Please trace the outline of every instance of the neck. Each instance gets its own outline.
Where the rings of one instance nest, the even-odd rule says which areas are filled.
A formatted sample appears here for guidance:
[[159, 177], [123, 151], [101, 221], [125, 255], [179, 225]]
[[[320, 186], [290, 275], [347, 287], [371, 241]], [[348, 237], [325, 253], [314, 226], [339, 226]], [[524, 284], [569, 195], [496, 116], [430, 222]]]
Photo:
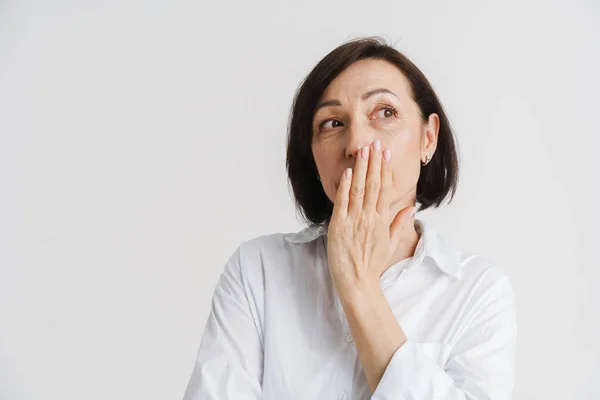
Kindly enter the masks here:
[[410, 219], [410, 220], [406, 227], [403, 231], [402, 235], [390, 260], [390, 266], [396, 263], [405, 259], [413, 256], [416, 250], [420, 237], [419, 233], [416, 230], [414, 224], [414, 217]]
[[[415, 230], [415, 217], [411, 217], [402, 230], [400, 238], [392, 255], [388, 263], [388, 268], [393, 265], [403, 260], [413, 256], [416, 250], [420, 237], [419, 233]], [[401, 210], [410, 205], [402, 201], [392, 204], [391, 209], [392, 210], [391, 214], [394, 218]], [[414, 201], [410, 204], [415, 205]]]

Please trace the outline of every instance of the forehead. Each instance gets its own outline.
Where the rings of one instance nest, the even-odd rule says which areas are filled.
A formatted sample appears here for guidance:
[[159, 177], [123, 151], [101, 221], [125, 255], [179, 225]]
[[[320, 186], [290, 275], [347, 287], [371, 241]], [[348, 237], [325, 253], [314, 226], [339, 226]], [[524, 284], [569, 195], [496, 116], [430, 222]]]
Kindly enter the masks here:
[[409, 84], [403, 73], [394, 65], [385, 60], [375, 59], [361, 60], [352, 64], [332, 81], [323, 93], [320, 99], [333, 99], [341, 97], [357, 97], [372, 89], [381, 88], [389, 89], [400, 97], [404, 97], [409, 95]]

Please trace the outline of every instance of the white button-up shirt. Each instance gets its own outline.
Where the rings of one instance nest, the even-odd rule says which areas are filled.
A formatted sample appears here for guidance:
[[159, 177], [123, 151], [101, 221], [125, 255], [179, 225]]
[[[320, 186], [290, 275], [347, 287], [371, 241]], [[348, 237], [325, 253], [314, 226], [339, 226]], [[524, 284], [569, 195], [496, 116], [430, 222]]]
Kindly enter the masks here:
[[510, 278], [489, 259], [453, 247], [441, 235], [422, 220], [415, 220], [415, 227], [421, 235], [414, 255], [391, 266], [380, 278], [380, 286], [408, 340], [393, 355], [374, 393], [370, 390], [342, 307], [333, 285], [327, 263], [327, 226], [309, 227], [297, 233], [264, 235], [241, 243], [226, 264], [215, 289], [211, 309], [184, 400], [217, 399], [274, 399], [404, 400], [453, 399], [503, 400], [511, 398], [514, 384], [514, 359], [517, 330], [514, 298]]

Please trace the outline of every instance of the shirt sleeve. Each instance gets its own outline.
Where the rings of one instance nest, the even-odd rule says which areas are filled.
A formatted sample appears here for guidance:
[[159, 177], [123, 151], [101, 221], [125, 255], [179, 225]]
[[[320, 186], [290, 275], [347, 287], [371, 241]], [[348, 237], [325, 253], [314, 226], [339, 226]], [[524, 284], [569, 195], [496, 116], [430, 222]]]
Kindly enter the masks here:
[[499, 279], [485, 292], [478, 298], [471, 310], [467, 310], [473, 321], [465, 332], [454, 346], [444, 368], [440, 367], [434, 360], [428, 357], [414, 341], [408, 340], [395, 352], [382, 377], [373, 395], [371, 400], [425, 400], [434, 399], [457, 400], [511, 400], [514, 383], [514, 365], [517, 329], [515, 305], [511, 284], [506, 275]]
[[198, 400], [259, 399], [262, 391], [261, 386], [263, 362], [263, 349], [261, 336], [250, 307], [242, 273], [240, 258], [240, 248], [238, 247], [226, 264], [214, 291], [210, 312], [201, 341], [194, 368], [184, 395], [183, 400]]

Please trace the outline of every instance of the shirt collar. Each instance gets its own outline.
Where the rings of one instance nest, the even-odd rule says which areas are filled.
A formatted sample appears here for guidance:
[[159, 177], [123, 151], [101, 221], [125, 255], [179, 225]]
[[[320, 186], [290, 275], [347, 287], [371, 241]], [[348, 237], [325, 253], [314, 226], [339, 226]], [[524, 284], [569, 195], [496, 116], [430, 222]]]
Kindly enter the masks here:
[[[415, 219], [415, 228], [420, 235], [420, 238], [415, 251], [411, 265], [418, 265], [427, 257], [431, 258], [439, 269], [445, 273], [460, 279], [462, 266], [461, 252], [449, 244], [444, 237], [437, 232], [429, 223], [419, 219]], [[296, 233], [286, 235], [286, 240], [292, 243], [307, 243], [315, 240], [324, 235], [327, 237], [328, 223], [309, 226]]]

